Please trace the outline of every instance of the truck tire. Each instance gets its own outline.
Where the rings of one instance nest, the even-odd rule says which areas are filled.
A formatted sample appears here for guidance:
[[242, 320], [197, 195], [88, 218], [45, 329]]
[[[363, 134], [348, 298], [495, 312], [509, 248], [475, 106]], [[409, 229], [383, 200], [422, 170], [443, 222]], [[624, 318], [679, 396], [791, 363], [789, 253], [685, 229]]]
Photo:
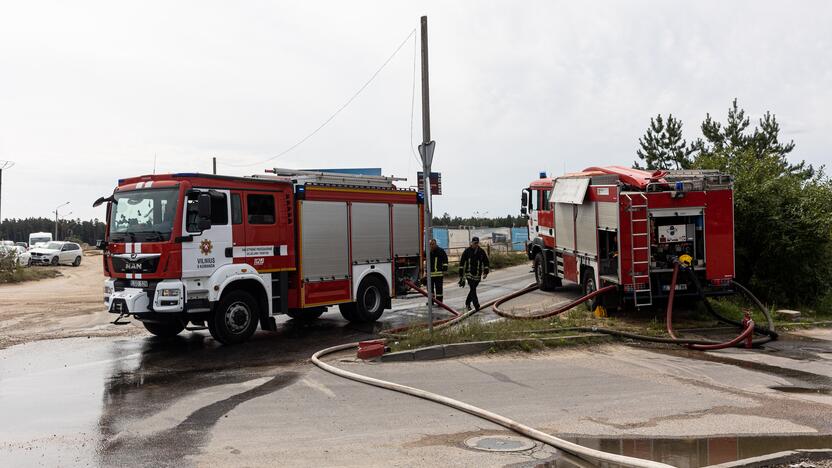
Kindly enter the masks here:
[[209, 330], [213, 338], [223, 344], [236, 344], [248, 340], [256, 330], [259, 319], [259, 308], [256, 300], [250, 293], [240, 290], [235, 290], [224, 294], [214, 310], [213, 316], [209, 322]]
[[342, 304], [340, 308], [342, 316], [350, 322], [365, 323], [375, 322], [382, 314], [384, 310], [385, 304], [389, 302], [389, 292], [386, 282], [376, 275], [372, 275], [365, 278], [359, 286], [356, 298], [356, 302], [347, 304]]
[[341, 314], [344, 319], [350, 322], [358, 322], [356, 314], [356, 303], [352, 302], [346, 303], [339, 304], [339, 310]]
[[141, 322], [148, 332], [156, 336], [164, 338], [169, 338], [177, 335], [185, 329], [185, 325], [182, 321], [176, 320], [164, 322]]
[[287, 314], [290, 318], [301, 321], [311, 321], [316, 319], [320, 317], [327, 309], [323, 307], [318, 308], [304, 309], [288, 309]]
[[544, 255], [541, 251], [535, 255], [533, 264], [534, 268], [535, 278], [539, 289], [545, 291], [552, 291], [559, 285], [558, 278], [551, 275], [545, 274], [545, 264]]
[[[592, 268], [587, 268], [584, 273], [581, 286], [583, 295], [586, 295], [598, 289], [595, 278], [594, 271]], [[599, 304], [599, 297], [597, 296], [589, 300], [585, 301], [585, 305], [589, 311], [594, 311]]]

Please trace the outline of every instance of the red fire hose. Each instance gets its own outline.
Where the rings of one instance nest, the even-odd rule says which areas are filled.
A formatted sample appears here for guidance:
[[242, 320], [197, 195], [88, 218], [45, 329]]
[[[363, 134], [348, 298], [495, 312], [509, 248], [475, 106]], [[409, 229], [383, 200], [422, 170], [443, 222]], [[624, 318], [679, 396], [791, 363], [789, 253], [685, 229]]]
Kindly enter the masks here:
[[[735, 322], [716, 313], [710, 306], [692, 269], [688, 270], [708, 311], [722, 321], [740, 326], [743, 330], [737, 337], [725, 342], [718, 342], [710, 340], [702, 340], [686, 339], [677, 337], [672, 325], [672, 316], [676, 285], [678, 280], [679, 266], [678, 262], [674, 265], [666, 314], [666, 327], [670, 338], [647, 336], [597, 327], [573, 327], [569, 330], [602, 333], [627, 338], [652, 342], [668, 343], [682, 345], [697, 350], [717, 350], [736, 346], [745, 340], [745, 347], [749, 348], [777, 338], [770, 322], [769, 329], [756, 327], [748, 312], [742, 322]], [[615, 284], [604, 287], [556, 308], [537, 315], [518, 315], [501, 310], [499, 306], [510, 300], [528, 293], [537, 289], [537, 285], [533, 283], [527, 287], [486, 303], [479, 310], [493, 306], [494, 313], [504, 318], [518, 320], [536, 320], [548, 318], [562, 313], [586, 301], [616, 289]], [[455, 316], [450, 318], [433, 321], [434, 329], [439, 330], [455, 325], [478, 311], [474, 310], [462, 314], [434, 298], [435, 303]], [[401, 337], [400, 334], [414, 328], [425, 328], [428, 324], [417, 324], [383, 331], [382, 335]], [[424, 296], [428, 293], [410, 280], [405, 280], [405, 284]], [[754, 302], [768, 318], [767, 311], [752, 294], [751, 297]], [[758, 340], [752, 339], [755, 332], [768, 335]], [[741, 288], [749, 294], [745, 288]]]
[[499, 305], [529, 292], [526, 290], [521, 290], [503, 297], [495, 301], [492, 310], [498, 315], [505, 318], [520, 320], [535, 320], [542, 319], [554, 316], [564, 312], [582, 303], [595, 297], [615, 289], [616, 285], [609, 285], [559, 307], [553, 310], [536, 315], [517, 315], [504, 311], [500, 310]]
[[[409, 279], [404, 279], [403, 283], [407, 286], [413, 289], [423, 296], [428, 297], [428, 293], [411, 280]], [[439, 306], [449, 312], [455, 316], [461, 315], [454, 309], [433, 297], [432, 301]]]
[[[746, 316], [743, 321], [744, 329], [736, 338], [726, 342], [717, 342], [705, 344], [686, 344], [689, 348], [699, 350], [714, 350], [723, 349], [735, 346], [744, 340], [746, 341], [746, 348], [752, 348], [752, 343], [751, 339], [754, 331], [754, 322], [746, 312]], [[673, 306], [679, 270], [679, 263], [675, 261], [671, 281], [666, 313], [666, 328], [669, 335], [675, 340], [679, 340], [674, 331], [672, 323], [673, 311]]]

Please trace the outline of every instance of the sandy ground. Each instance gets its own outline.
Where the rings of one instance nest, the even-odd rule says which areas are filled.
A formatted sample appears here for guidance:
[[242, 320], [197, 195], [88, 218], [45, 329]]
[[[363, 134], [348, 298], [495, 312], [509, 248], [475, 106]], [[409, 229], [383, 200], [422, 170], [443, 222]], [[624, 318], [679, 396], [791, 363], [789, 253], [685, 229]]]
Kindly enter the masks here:
[[101, 257], [96, 255], [86, 255], [80, 267], [63, 266], [59, 267], [63, 276], [25, 283], [0, 285], [0, 349], [26, 342], [54, 338], [97, 336], [123, 336], [144, 332], [140, 327], [128, 326], [117, 327], [108, 324], [113, 318], [105, 310], [103, 302], [103, 277]]

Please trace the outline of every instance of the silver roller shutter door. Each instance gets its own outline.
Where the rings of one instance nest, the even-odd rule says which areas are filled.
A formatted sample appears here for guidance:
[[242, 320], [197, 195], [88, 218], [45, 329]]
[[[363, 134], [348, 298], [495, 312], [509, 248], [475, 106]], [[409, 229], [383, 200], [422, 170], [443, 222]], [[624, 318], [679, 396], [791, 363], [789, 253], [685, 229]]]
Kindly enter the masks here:
[[393, 221], [394, 225], [393, 229], [394, 241], [394, 256], [405, 257], [418, 256], [420, 252], [419, 239], [419, 211], [420, 205], [412, 204], [401, 204], [397, 205], [393, 205]]
[[376, 203], [353, 203], [351, 208], [352, 224], [352, 246], [353, 264], [360, 264], [386, 262], [391, 261], [390, 236], [390, 213], [388, 204]]
[[555, 203], [555, 226], [556, 246], [568, 250], [575, 250], [574, 222], [573, 205], [568, 203]]
[[349, 256], [347, 213], [347, 206], [345, 202], [301, 201], [302, 217], [302, 267], [304, 280], [315, 281], [349, 278]]
[[595, 204], [590, 202], [581, 205], [577, 205], [577, 217], [576, 221], [577, 231], [577, 250], [584, 253], [596, 254], [596, 225]]

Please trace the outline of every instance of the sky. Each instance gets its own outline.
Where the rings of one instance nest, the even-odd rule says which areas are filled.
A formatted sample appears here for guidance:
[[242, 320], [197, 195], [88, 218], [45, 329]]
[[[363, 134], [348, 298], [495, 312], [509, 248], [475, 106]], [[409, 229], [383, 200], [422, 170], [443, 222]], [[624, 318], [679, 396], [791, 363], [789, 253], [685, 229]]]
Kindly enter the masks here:
[[[0, 160], [14, 160], [15, 166], [3, 172], [2, 217], [50, 216], [55, 207], [68, 201], [59, 214], [86, 219], [104, 217], [104, 208], [90, 206], [97, 197], [111, 193], [119, 178], [153, 173], [175, 172], [211, 172], [211, 157], [217, 157], [220, 174], [251, 175], [268, 168], [381, 167], [385, 174], [408, 178], [411, 185], [420, 166], [413, 147], [421, 141], [420, 77], [414, 75], [416, 30], [421, 14], [429, 18], [431, 125], [436, 147], [433, 169], [442, 173], [443, 195], [434, 198], [435, 214], [501, 216], [519, 213], [520, 191], [542, 171], [555, 175], [597, 165], [630, 165], [651, 116], [671, 113], [683, 121], [686, 140], [695, 140], [706, 113], [723, 121], [734, 97], [754, 120], [770, 110], [781, 124], [783, 140], [797, 143], [791, 157], [819, 165], [832, 163], [832, 33], [832, 3], [819, 1], [783, 2], [669, 2], [446, 1], [116, 2], [28, 2], [0, 0]], [[280, 158], [266, 161], [301, 141], [349, 100], [404, 40], [404, 46], [358, 96], [320, 131]]]

